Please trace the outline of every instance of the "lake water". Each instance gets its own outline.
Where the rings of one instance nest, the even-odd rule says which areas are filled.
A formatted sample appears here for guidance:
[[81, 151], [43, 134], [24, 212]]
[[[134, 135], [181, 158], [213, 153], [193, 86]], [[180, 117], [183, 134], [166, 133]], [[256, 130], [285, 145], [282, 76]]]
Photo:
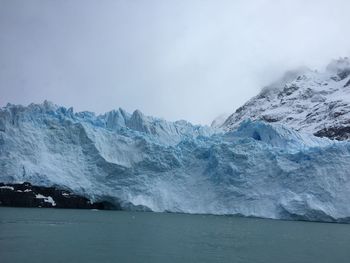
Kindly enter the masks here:
[[44, 262], [99, 262], [160, 262], [164, 263], [181, 262], [237, 262], [296, 263], [309, 262], [350, 263], [350, 225], [269, 220], [218, 216], [136, 212], [103, 211], [56, 209], [12, 208], [0, 208], [0, 263], [15, 262], [37, 263]]

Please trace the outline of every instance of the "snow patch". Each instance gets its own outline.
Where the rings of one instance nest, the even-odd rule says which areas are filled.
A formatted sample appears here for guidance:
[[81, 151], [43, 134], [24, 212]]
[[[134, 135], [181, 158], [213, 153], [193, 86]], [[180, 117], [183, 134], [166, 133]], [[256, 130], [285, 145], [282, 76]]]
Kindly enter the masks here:
[[14, 191], [14, 187], [10, 186], [0, 186], [0, 189], [6, 189]]
[[44, 202], [50, 203], [52, 206], [56, 206], [56, 203], [51, 196], [45, 196], [40, 194], [36, 194], [36, 198], [39, 199], [44, 199]]

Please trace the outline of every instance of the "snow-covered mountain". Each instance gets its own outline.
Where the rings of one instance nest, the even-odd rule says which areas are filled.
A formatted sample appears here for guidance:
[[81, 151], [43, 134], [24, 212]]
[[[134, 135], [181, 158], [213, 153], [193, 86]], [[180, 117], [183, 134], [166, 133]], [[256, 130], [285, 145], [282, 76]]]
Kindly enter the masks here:
[[145, 116], [139, 111], [130, 114], [120, 109], [98, 116], [89, 112], [76, 113], [72, 110], [46, 102], [42, 104], [32, 104], [26, 107], [15, 105], [8, 105], [0, 110], [0, 181], [10, 183], [27, 181], [35, 185], [64, 187], [95, 200], [105, 200], [120, 204], [125, 208], [144, 206], [154, 211], [166, 211], [192, 213], [233, 214], [271, 218], [295, 219], [350, 222], [350, 141], [339, 142], [299, 132], [280, 125], [263, 122], [244, 121], [237, 128], [227, 132], [206, 127], [196, 126], [184, 121], [172, 122]]
[[264, 88], [258, 95], [236, 110], [221, 126], [226, 130], [232, 130], [239, 126], [241, 122], [247, 119], [258, 120], [280, 123], [295, 130], [310, 133], [320, 137], [326, 137], [339, 140], [345, 140], [350, 139], [350, 62], [349, 58], [341, 58], [330, 63], [324, 72], [312, 71], [305, 68], [294, 71], [287, 72], [283, 78], [267, 87]]

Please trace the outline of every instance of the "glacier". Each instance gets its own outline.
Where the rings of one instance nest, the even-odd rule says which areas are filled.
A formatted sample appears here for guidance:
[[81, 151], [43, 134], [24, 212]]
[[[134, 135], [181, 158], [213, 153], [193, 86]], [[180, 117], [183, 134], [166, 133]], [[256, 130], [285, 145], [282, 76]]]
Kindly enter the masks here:
[[120, 204], [124, 209], [135, 209], [141, 207], [157, 212], [175, 212], [226, 215], [237, 215], [277, 219], [285, 219], [336, 222], [350, 222], [350, 141], [336, 141], [296, 131], [279, 124], [260, 121], [245, 120], [235, 129], [228, 131], [222, 129], [196, 125], [183, 121], [170, 122], [160, 119], [146, 116], [137, 110], [131, 114], [120, 108], [98, 116], [91, 112], [74, 112], [72, 108], [67, 109], [46, 101], [41, 104], [32, 104], [25, 106], [8, 104], [0, 110], [0, 181], [7, 183], [29, 182], [41, 186], [57, 186], [68, 189], [96, 201], [106, 200]]

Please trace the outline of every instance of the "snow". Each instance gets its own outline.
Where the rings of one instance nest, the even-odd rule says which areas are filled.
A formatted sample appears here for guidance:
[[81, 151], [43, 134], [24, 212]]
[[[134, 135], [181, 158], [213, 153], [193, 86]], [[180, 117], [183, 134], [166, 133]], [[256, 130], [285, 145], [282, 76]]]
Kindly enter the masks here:
[[[35, 185], [49, 186], [56, 185], [88, 197], [94, 201], [105, 200], [120, 202], [122, 206], [130, 209], [134, 206], [141, 205], [159, 212], [166, 211], [190, 213], [235, 214], [280, 219], [297, 219], [327, 221], [350, 221], [350, 175], [350, 142], [340, 142], [318, 137], [288, 128], [282, 125], [250, 120], [246, 120], [235, 128], [227, 132], [213, 128], [192, 125], [186, 121], [168, 122], [164, 120], [146, 116], [138, 111], [130, 114], [120, 109], [98, 116], [90, 112], [74, 113], [72, 109], [67, 109], [48, 102], [41, 104], [32, 104], [28, 106], [8, 105], [0, 110], [0, 120], [2, 127], [0, 134], [0, 181], [9, 183], [27, 181]], [[37, 195], [46, 201], [55, 204], [53, 198]]]
[[0, 189], [6, 189], [14, 191], [14, 187], [8, 186], [0, 186]]
[[45, 196], [40, 194], [36, 194], [36, 198], [39, 199], [44, 199], [44, 202], [51, 203], [52, 206], [56, 206], [56, 203], [51, 196]]

